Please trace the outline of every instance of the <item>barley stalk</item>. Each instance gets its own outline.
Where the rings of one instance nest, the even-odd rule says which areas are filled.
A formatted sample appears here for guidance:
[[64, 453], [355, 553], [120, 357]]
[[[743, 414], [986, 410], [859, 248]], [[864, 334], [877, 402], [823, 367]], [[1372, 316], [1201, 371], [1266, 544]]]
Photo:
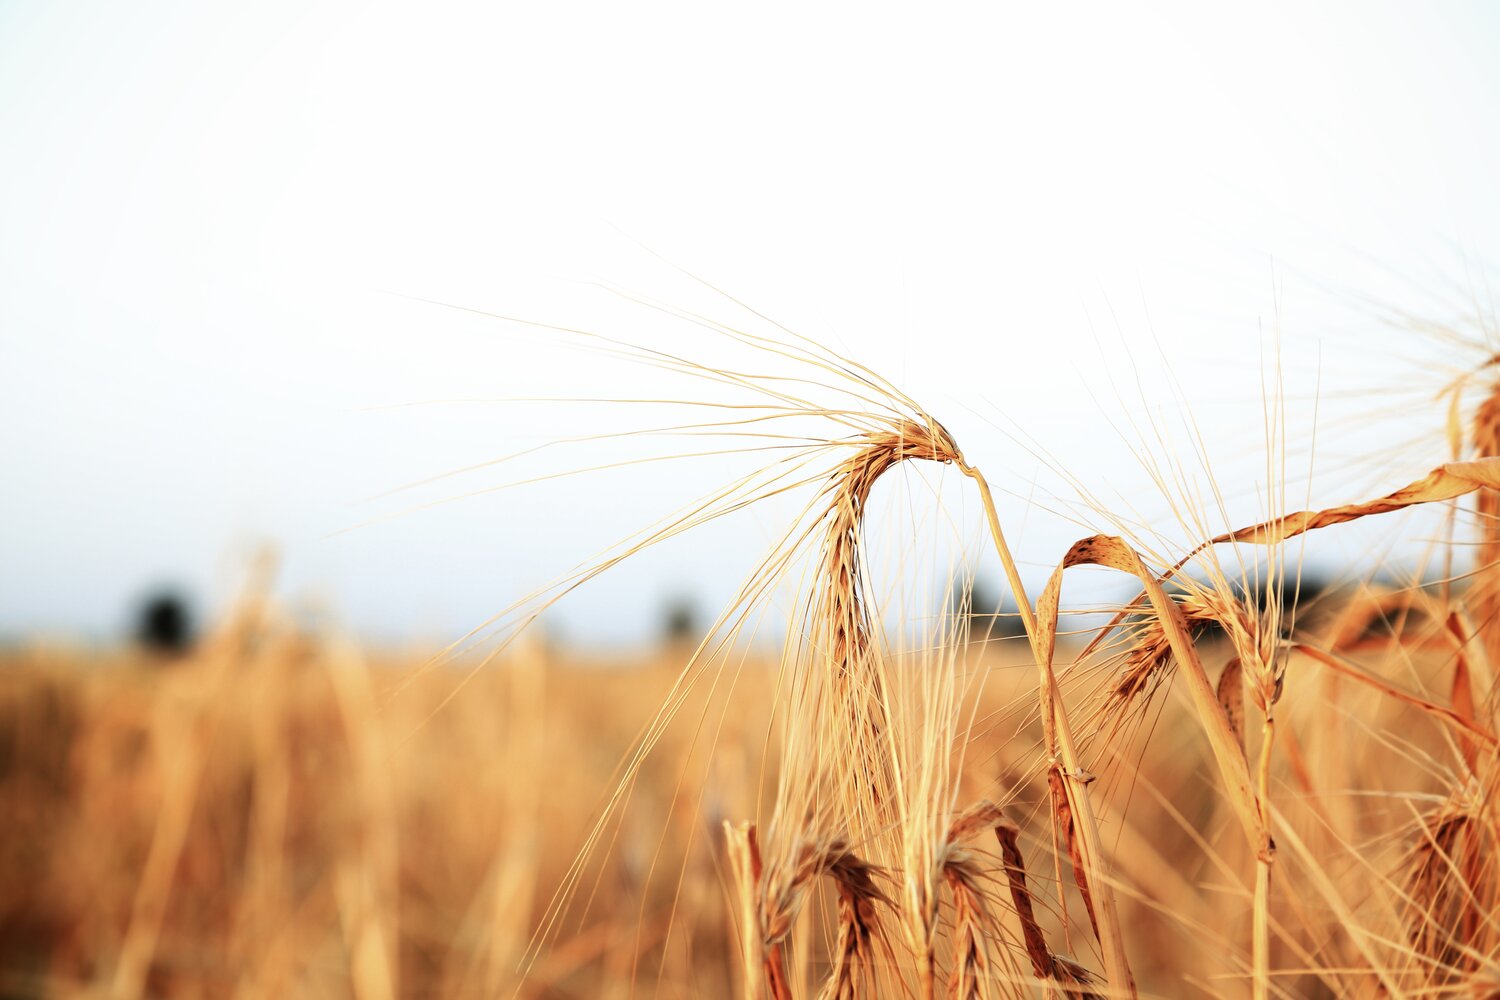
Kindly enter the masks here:
[[853, 832], [877, 829], [889, 822], [892, 765], [884, 752], [888, 724], [883, 677], [876, 663], [870, 612], [862, 580], [861, 534], [870, 496], [879, 478], [904, 461], [923, 460], [945, 463], [956, 460], [957, 448], [939, 424], [908, 421], [889, 431], [869, 434], [831, 476], [824, 532], [818, 599], [814, 609], [815, 637], [830, 674], [832, 695], [841, 709], [828, 715], [839, 731], [831, 734], [831, 745], [848, 745], [865, 772], [847, 818]]
[[1053, 665], [1057, 617], [1057, 593], [1061, 580], [1061, 568], [1055, 573], [1034, 614], [1001, 526], [989, 485], [981, 471], [959, 460], [958, 467], [975, 482], [981, 497], [991, 535], [1017, 604], [1039, 674], [1039, 696], [1047, 746], [1064, 787], [1069, 813], [1075, 820], [1083, 877], [1097, 906], [1096, 932], [1103, 951], [1105, 971], [1111, 988], [1126, 996], [1135, 997], [1135, 985], [1126, 954], [1107, 860], [1086, 786], [1092, 778], [1082, 766], [1063, 701], [1058, 695]]

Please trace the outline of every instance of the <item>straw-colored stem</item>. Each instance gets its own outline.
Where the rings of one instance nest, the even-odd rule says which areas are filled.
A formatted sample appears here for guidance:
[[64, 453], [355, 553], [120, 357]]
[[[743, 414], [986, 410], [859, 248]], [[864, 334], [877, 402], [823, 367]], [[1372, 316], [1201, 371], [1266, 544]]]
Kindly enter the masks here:
[[921, 959], [920, 966], [920, 1000], [935, 1000], [936, 992], [936, 973], [934, 955], [928, 954]]
[[974, 481], [979, 491], [986, 515], [987, 523], [1009, 585], [1017, 602], [1017, 609], [1027, 636], [1035, 648], [1036, 625], [1035, 618], [1017, 567], [1000, 524], [997, 510], [987, 480], [978, 468], [960, 462], [958, 468]]
[[765, 954], [761, 932], [758, 902], [759, 886], [762, 865], [754, 826], [748, 823], [732, 824], [727, 820], [723, 823], [727, 852], [737, 889], [745, 1000], [760, 1000], [764, 995], [765, 976], [763, 970]]
[[1253, 974], [1252, 995], [1255, 1000], [1268, 1000], [1270, 979], [1268, 909], [1271, 874], [1271, 858], [1264, 853], [1257, 859], [1252, 939], [1253, 957]]
[[1274, 848], [1269, 831], [1270, 791], [1270, 767], [1275, 728], [1274, 717], [1268, 704], [1264, 718], [1257, 772], [1257, 799], [1263, 819], [1263, 837], [1257, 856], [1253, 910], [1252, 953], [1254, 979], [1253, 984], [1253, 1000], [1268, 1000], [1270, 987], [1269, 899]]

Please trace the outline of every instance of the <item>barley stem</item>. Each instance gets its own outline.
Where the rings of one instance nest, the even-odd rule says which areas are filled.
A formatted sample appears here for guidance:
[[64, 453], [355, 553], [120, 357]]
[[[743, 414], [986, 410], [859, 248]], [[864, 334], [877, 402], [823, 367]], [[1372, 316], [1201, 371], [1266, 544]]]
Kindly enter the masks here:
[[1107, 976], [1111, 989], [1124, 996], [1135, 997], [1136, 991], [1124, 946], [1109, 869], [1086, 786], [1090, 778], [1081, 764], [1064, 705], [1057, 692], [1051, 652], [1045, 649], [1030, 601], [1000, 524], [998, 514], [988, 482], [980, 470], [959, 460], [956, 466], [977, 484], [992, 538], [1014, 596], [1038, 669], [1043, 721], [1048, 734], [1049, 751], [1055, 749], [1062, 765], [1061, 772], [1085, 865], [1087, 879], [1096, 903], [1097, 929]]

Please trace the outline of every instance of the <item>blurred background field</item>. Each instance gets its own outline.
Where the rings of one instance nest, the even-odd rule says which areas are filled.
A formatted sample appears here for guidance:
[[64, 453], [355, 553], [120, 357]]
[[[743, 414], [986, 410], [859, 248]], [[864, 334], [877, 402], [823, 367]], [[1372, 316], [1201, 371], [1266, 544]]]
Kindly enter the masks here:
[[[214, 996], [497, 996], [515, 987], [532, 938], [641, 725], [660, 704], [681, 663], [671, 656], [601, 664], [529, 647], [458, 685], [459, 667], [422, 672], [423, 656], [369, 655], [342, 643], [298, 633], [265, 604], [247, 603], [194, 650], [172, 657], [131, 649], [95, 654], [59, 649], [8, 653], [0, 677], [0, 799], [4, 816], [3, 982], [5, 995]], [[722, 995], [729, 972], [720, 926], [726, 913], [714, 867], [718, 840], [714, 815], [747, 805], [749, 764], [718, 760], [710, 794], [701, 756], [683, 753], [676, 733], [634, 789], [634, 806], [608, 857], [587, 871], [593, 903], [568, 914], [563, 946], [540, 953], [528, 995], [599, 996], [625, 989], [637, 964], [667, 962], [682, 995]], [[664, 948], [665, 915], [679, 874], [688, 878], [677, 948]], [[737, 728], [763, 713], [743, 693], [722, 744], [743, 751], [756, 740]]]
[[[777, 753], [769, 732], [776, 658], [753, 653], [689, 695], [628, 791], [629, 803], [598, 832], [604, 849], [580, 854], [628, 755], [670, 691], [693, 647], [674, 643], [627, 657], [588, 657], [530, 642], [475, 674], [463, 662], [426, 670], [422, 653], [381, 654], [299, 626], [275, 600], [251, 594], [186, 652], [12, 647], [0, 661], [0, 990], [5, 996], [244, 997], [730, 997], [742, 979], [721, 822], [764, 815]], [[1277, 911], [1278, 996], [1356, 996], [1362, 959], [1350, 922], [1375, 934], [1394, 955], [1408, 951], [1398, 893], [1390, 889], [1420, 842], [1418, 821], [1446, 799], [1457, 748], [1423, 714], [1302, 660], [1288, 672], [1288, 714], [1276, 776], [1279, 807], [1308, 847], [1282, 849]], [[1108, 747], [1101, 813], [1114, 855], [1138, 982], [1145, 996], [1238, 996], [1246, 986], [1242, 933], [1245, 848], [1213, 783], [1189, 705], [1180, 696]], [[977, 633], [964, 655], [964, 672], [982, 678], [960, 797], [1004, 794], [1027, 823], [1047, 814], [1046, 779], [1035, 770], [1034, 668], [1014, 640]], [[1419, 685], [1451, 687], [1454, 653], [1418, 615], [1400, 624], [1417, 652], [1392, 656], [1391, 625], [1403, 614], [1360, 604], [1342, 593], [1314, 608], [1324, 633]], [[812, 988], [827, 975], [829, 940], [805, 936], [796, 974]], [[1056, 898], [1044, 834], [1025, 841], [1039, 898]], [[1076, 892], [1066, 933], [1088, 951]], [[1335, 897], [1305, 888], [1308, 854]], [[1210, 636], [1205, 653], [1216, 670], [1228, 654]], [[1062, 940], [1057, 902], [1043, 921]]]

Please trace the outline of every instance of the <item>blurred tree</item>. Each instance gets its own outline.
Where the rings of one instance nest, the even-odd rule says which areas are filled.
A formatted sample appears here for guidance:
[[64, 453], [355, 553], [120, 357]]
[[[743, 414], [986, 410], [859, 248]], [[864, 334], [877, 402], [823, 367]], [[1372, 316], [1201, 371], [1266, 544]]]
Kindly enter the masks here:
[[190, 648], [194, 639], [194, 628], [191, 613], [186, 599], [175, 591], [163, 590], [150, 595], [139, 607], [136, 626], [136, 640], [146, 649], [159, 653], [182, 654]]
[[981, 641], [991, 638], [1005, 638], [1025, 636], [1024, 627], [1013, 601], [1001, 597], [993, 585], [987, 580], [977, 577], [971, 580], [961, 577], [954, 579], [951, 591], [951, 607], [961, 633], [971, 641]]
[[667, 642], [674, 645], [695, 642], [700, 638], [700, 617], [696, 603], [690, 596], [679, 595], [667, 600], [662, 617], [662, 635]]

